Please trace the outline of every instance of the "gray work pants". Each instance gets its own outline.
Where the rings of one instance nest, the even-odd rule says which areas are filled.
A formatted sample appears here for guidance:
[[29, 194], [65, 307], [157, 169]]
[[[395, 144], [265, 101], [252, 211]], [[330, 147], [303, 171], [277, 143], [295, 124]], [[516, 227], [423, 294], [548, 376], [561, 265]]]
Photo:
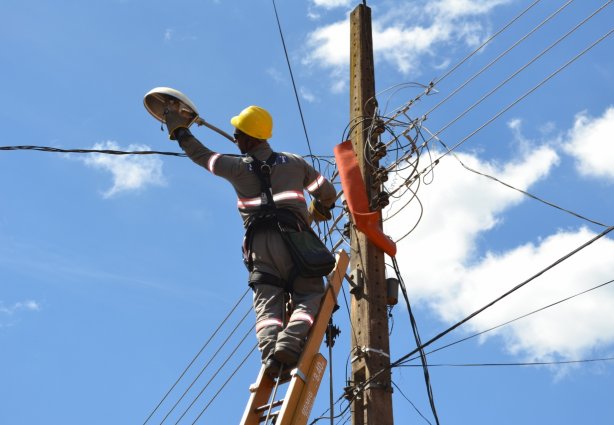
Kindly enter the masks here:
[[[293, 281], [290, 296], [293, 306], [293, 310], [290, 317], [285, 318], [285, 289], [280, 286], [262, 283], [252, 283], [253, 293], [253, 305], [256, 315], [256, 332], [263, 362], [273, 354], [275, 350], [285, 349], [298, 353], [302, 351], [305, 339], [316, 316], [324, 290], [323, 278], [306, 278], [297, 275]], [[276, 277], [286, 282], [294, 277], [293, 270], [294, 266], [290, 255], [281, 236], [277, 229], [258, 229], [253, 237], [252, 250], [253, 271], [265, 273]]]

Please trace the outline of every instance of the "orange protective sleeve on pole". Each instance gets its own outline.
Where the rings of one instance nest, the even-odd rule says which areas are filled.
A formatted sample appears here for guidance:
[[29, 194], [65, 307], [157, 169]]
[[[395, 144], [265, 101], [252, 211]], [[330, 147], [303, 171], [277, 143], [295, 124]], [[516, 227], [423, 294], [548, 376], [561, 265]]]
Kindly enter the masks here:
[[387, 254], [393, 258], [396, 254], [396, 244], [386, 235], [385, 235], [380, 227], [380, 212], [371, 212], [366, 193], [366, 188], [360, 170], [357, 158], [352, 145], [351, 141], [346, 141], [335, 146], [334, 152], [344, 194], [347, 204], [355, 225], [357, 229], [364, 233], [371, 242]]

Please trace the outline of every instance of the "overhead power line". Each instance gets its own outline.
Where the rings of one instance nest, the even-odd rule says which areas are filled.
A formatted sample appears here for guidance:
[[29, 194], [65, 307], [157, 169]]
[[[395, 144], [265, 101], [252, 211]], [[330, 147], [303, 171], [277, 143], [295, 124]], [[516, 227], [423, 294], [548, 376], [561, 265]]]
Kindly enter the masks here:
[[[493, 176], [479, 171], [472, 168], [467, 165], [457, 156], [455, 152], [451, 152], [452, 155], [460, 164], [464, 168], [468, 171], [492, 180], [506, 187], [516, 191], [530, 198], [549, 206], [591, 223], [603, 227], [609, 227], [611, 226], [592, 219], [546, 200], [524, 190], [520, 189]], [[434, 136], [435, 138], [446, 150], [451, 151], [445, 143], [438, 137]], [[423, 128], [432, 135], [432, 133], [425, 127]]]
[[[405, 300], [409, 315], [412, 329], [417, 347], [421, 347], [422, 344], [414, 314], [413, 313], [405, 285], [397, 262], [395, 257], [392, 257], [393, 267], [399, 281], [399, 285], [402, 291]], [[434, 418], [437, 425], [439, 425], [439, 420], [435, 404], [430, 378], [427, 359], [423, 349], [419, 348], [421, 363], [430, 406]]]
[[146, 150], [148, 151], [126, 151], [102, 149], [66, 149], [42, 146], [22, 145], [20, 146], [0, 146], [0, 151], [30, 150], [57, 153], [92, 153], [116, 155], [162, 155], [182, 157], [188, 157], [185, 153], [176, 152], [156, 151]]
[[[463, 338], [430, 351], [427, 354], [429, 355], [479, 336], [515, 322], [565, 302], [613, 283], [614, 279], [613, 279], [572, 295], [564, 298], [532, 311], [487, 329]], [[407, 360], [409, 362], [417, 359], [420, 356], [416, 356]]]
[[479, 46], [473, 51], [460, 61], [452, 68], [448, 71], [442, 76], [435, 80], [436, 85], [437, 84], [444, 80], [469, 59], [476, 54], [492, 41], [498, 36], [505, 31], [519, 19], [542, 0], [536, 0], [522, 11], [505, 25], [486, 40]]
[[309, 153], [312, 157], [313, 162], [313, 155], [305, 121], [301, 105], [300, 100], [288, 54], [282, 29], [276, 5], [275, 0], [272, 0], [273, 7], [280, 36], [287, 64], [289, 71], [300, 116], [306, 140], [308, 147]]
[[[425, 348], [462, 325], [500, 301], [523, 287], [545, 273], [573, 256], [596, 241], [610, 233], [614, 228], [614, 226], [606, 229], [591, 239], [552, 263], [529, 278], [514, 287], [500, 296], [469, 315], [445, 330], [441, 332], [422, 345], [422, 348]], [[418, 352], [420, 347], [416, 348], [416, 349], [392, 363], [390, 367], [395, 367]]]
[[575, 0], [568, 0], [568, 1], [551, 14], [539, 24], [504, 51], [464, 82], [423, 115], [426, 117], [454, 96], [476, 78], [487, 70], [533, 34], [541, 28], [548, 22], [556, 16]]
[[428, 95], [434, 88], [435, 84], [439, 84], [453, 73], [468, 60], [475, 55], [511, 26], [531, 9], [538, 4], [542, 0], [536, 0], [528, 6], [487, 39], [480, 45], [455, 65], [443, 75], [435, 79], [425, 88], [424, 92], [397, 109], [398, 113], [390, 119], [392, 120], [397, 116], [405, 112], [424, 95]]
[[[511, 362], [489, 363], [468, 363], [446, 364], [430, 364], [429, 367], [491, 367], [514, 366], [533, 366], [556, 365], [562, 365], [575, 364], [588, 363], [601, 362], [614, 361], [614, 357], [604, 357], [606, 358], [586, 359], [578, 360], [556, 361], [532, 362]], [[404, 364], [403, 365], [399, 365], [399, 367], [421, 367], [420, 365]]]
[[148, 422], [155, 413], [173, 390], [200, 356], [205, 349], [217, 334], [226, 322], [234, 312], [250, 290], [249, 287], [242, 295], [229, 312], [210, 336], [180, 375], [146, 419], [143, 423], [143, 425], [147, 424]]
[[[422, 175], [431, 171], [438, 164], [439, 160], [459, 147], [487, 126], [499, 118], [506, 112], [519, 103], [569, 66], [589, 51], [607, 38], [612, 35], [614, 29], [612, 29], [602, 36], [550, 74], [540, 82], [501, 110], [471, 133], [466, 136], [447, 151], [439, 156], [439, 157], [418, 174]], [[435, 137], [432, 137], [424, 143], [427, 143]], [[435, 135], [439, 133], [438, 131]]]
[[521, 283], [497, 298], [450, 327], [436, 335], [428, 341], [392, 363], [388, 368], [383, 368], [371, 375], [369, 379], [360, 384], [353, 392], [354, 395], [346, 409], [338, 415], [341, 415], [350, 408], [352, 401], [361, 393], [364, 388], [379, 377], [385, 371], [404, 364], [422, 349], [423, 349], [440, 339], [487, 309], [512, 293], [516, 291], [563, 262], [601, 238], [605, 236], [612, 231], [614, 227], [610, 227], [599, 234], [562, 257]]
[[511, 74], [504, 80], [475, 102], [471, 106], [467, 108], [460, 114], [437, 131], [434, 135], [424, 143], [428, 143], [435, 136], [440, 134], [463, 117], [472, 110], [518, 75], [528, 67], [546, 54], [559, 44], [565, 39], [576, 31], [610, 4], [614, 0], [609, 0], [571, 29], [564, 34], [521, 67]]

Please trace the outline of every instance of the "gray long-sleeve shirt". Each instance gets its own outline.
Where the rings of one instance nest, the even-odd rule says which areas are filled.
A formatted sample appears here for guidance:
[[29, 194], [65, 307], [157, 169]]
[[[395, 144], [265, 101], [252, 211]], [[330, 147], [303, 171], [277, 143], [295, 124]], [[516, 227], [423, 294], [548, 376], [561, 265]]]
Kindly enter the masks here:
[[[328, 206], [335, 204], [336, 192], [334, 186], [300, 156], [292, 153], [280, 152], [271, 172], [271, 185], [274, 202], [278, 208], [284, 208], [292, 211], [308, 222], [308, 213], [304, 193], [305, 189], [323, 205]], [[262, 203], [261, 194], [261, 183], [245, 156], [222, 154], [212, 151], [190, 134], [188, 134], [180, 139], [180, 146], [193, 161], [215, 175], [222, 177], [231, 183], [237, 195], [237, 205], [245, 227], [251, 216], [257, 214]], [[263, 142], [250, 152], [254, 156], [261, 161], [266, 161], [273, 152], [268, 142]]]

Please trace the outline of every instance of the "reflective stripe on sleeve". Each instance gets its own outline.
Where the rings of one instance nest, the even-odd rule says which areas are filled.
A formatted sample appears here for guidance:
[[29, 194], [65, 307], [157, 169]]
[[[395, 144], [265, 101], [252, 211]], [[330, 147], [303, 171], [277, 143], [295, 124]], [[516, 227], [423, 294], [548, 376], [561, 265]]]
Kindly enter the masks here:
[[222, 155], [218, 153], [211, 156], [207, 163], [207, 168], [211, 173], [215, 174], [214, 169], [217, 159]]
[[255, 329], [257, 334], [260, 330], [261, 330], [266, 327], [273, 326], [283, 327], [283, 323], [280, 319], [272, 318], [268, 318], [270, 319], [265, 319], [260, 321], [257, 323]]
[[312, 316], [304, 312], [294, 312], [291, 317], [289, 321], [291, 322], [294, 321], [301, 321], [308, 322], [310, 326], [313, 325], [314, 320]]
[[307, 191], [311, 193], [315, 192], [316, 190], [322, 186], [325, 180], [325, 179], [322, 175], [318, 175], [318, 177], [311, 183], [306, 187]]

